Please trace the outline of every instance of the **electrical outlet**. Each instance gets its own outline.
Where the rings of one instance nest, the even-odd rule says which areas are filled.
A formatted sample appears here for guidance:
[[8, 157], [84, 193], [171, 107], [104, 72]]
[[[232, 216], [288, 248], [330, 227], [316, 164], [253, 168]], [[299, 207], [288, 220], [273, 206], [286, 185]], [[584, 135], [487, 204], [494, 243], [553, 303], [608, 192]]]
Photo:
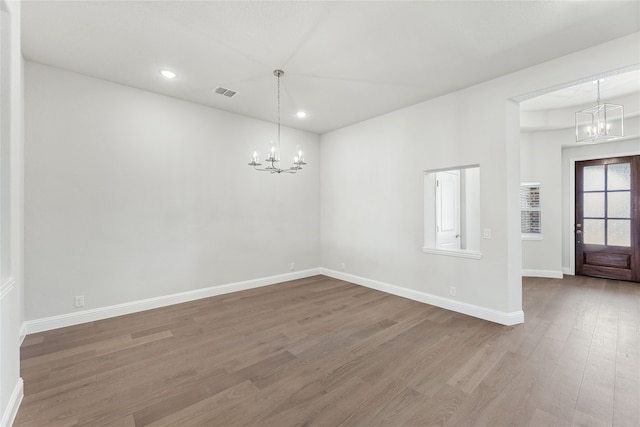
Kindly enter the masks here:
[[294, 271], [295, 269], [295, 263], [293, 262], [291, 262], [289, 268], [290, 271]]
[[84, 296], [75, 296], [74, 299], [74, 304], [75, 308], [77, 308], [84, 307], [85, 303]]
[[341, 269], [341, 271], [345, 271], [346, 269], [345, 263], [341, 263], [340, 265]]
[[492, 230], [489, 228], [484, 228], [483, 233], [483, 238], [486, 239], [491, 239], [492, 237]]
[[449, 291], [449, 295], [454, 297], [457, 296], [457, 290], [455, 286], [450, 286]]

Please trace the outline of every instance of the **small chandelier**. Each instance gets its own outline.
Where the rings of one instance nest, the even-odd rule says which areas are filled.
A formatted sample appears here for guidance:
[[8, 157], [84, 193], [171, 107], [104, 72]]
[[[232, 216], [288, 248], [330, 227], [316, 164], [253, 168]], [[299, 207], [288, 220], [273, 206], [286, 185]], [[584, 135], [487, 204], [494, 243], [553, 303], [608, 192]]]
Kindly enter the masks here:
[[604, 103], [600, 104], [600, 80], [597, 80], [597, 105], [577, 112], [575, 114], [575, 122], [576, 142], [591, 143], [602, 142], [622, 137], [624, 135], [623, 128], [623, 121], [624, 111], [622, 105]]
[[293, 165], [287, 169], [280, 168], [280, 139], [281, 134], [280, 113], [280, 78], [284, 75], [284, 71], [275, 69], [273, 73], [277, 78], [277, 144], [274, 144], [271, 140], [270, 148], [266, 158], [264, 160], [266, 167], [260, 168], [261, 164], [259, 160], [259, 155], [257, 151], [254, 150], [249, 166], [253, 166], [255, 170], [273, 173], [295, 173], [299, 170], [301, 170], [303, 165], [306, 165], [302, 150], [298, 148], [296, 155], [294, 157]]

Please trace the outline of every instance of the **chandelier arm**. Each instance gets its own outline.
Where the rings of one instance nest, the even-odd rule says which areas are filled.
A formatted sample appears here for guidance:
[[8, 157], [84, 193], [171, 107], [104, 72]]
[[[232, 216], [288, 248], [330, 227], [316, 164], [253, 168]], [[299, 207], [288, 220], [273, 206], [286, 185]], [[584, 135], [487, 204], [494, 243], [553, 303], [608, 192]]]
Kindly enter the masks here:
[[253, 165], [255, 171], [261, 171], [270, 172], [271, 174], [278, 173], [289, 173], [293, 174], [297, 173], [297, 171], [302, 169], [302, 167], [298, 166], [294, 166], [288, 169], [282, 169], [278, 167], [272, 166], [265, 168], [259, 168], [255, 165]]

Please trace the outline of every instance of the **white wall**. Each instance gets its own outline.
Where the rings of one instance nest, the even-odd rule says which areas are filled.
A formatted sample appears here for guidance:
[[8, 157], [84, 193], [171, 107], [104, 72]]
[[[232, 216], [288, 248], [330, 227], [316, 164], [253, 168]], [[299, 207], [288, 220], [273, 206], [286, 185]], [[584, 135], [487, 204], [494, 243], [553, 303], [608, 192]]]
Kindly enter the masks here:
[[[494, 311], [505, 318], [516, 317], [521, 310], [521, 293], [522, 243], [520, 237], [519, 193], [520, 189], [520, 132], [518, 104], [507, 100], [610, 70], [620, 69], [640, 62], [640, 38], [636, 34], [576, 53], [479, 85], [326, 134], [322, 136], [321, 187], [321, 231], [323, 266], [337, 272], [343, 267], [352, 276], [392, 286], [404, 292], [425, 295], [439, 301], [449, 300], [449, 286], [456, 286], [458, 307], [469, 306]], [[492, 230], [492, 239], [483, 239], [481, 244], [482, 260], [473, 260], [421, 253], [423, 210], [422, 172], [426, 170], [448, 168], [470, 164], [480, 164], [481, 226]]]
[[561, 175], [561, 144], [567, 141], [562, 138], [549, 138], [549, 131], [521, 134], [521, 182], [540, 182], [540, 189], [542, 240], [522, 240], [523, 275], [539, 277], [562, 277], [562, 208]]
[[22, 59], [20, 39], [20, 2], [2, 0], [0, 4], [2, 19], [0, 23], [0, 111], [1, 158], [0, 165], [0, 234], [0, 275], [2, 279], [0, 283], [0, 425], [4, 427], [11, 424], [16, 414], [23, 395], [23, 387], [20, 375], [20, 359], [21, 327], [23, 320], [23, 268], [22, 245], [23, 185], [22, 178], [23, 168], [22, 145], [23, 141], [22, 92]]
[[[496, 97], [491, 89], [478, 88], [449, 95], [333, 132], [322, 136], [321, 187], [323, 266], [338, 271], [344, 262], [346, 273], [437, 297], [449, 297], [449, 286], [457, 286], [457, 300], [504, 313], [518, 312], [522, 306], [509, 307], [507, 299], [507, 262], [509, 255], [507, 243], [507, 171], [505, 97]], [[481, 243], [482, 260], [466, 259], [423, 253], [423, 171], [470, 165], [480, 164], [481, 225], [493, 230], [493, 239]], [[473, 106], [480, 102], [502, 107], [475, 111]]]
[[314, 134], [283, 128], [283, 155], [293, 151], [296, 142], [302, 144], [309, 165], [296, 175], [271, 175], [254, 171], [248, 165], [251, 145], [266, 145], [275, 134], [276, 125], [38, 64], [27, 62], [25, 94], [25, 207], [26, 317], [28, 321], [75, 313], [73, 296], [84, 295], [88, 310], [276, 275], [289, 272], [292, 261], [298, 271], [320, 266], [319, 223], [319, 137]]

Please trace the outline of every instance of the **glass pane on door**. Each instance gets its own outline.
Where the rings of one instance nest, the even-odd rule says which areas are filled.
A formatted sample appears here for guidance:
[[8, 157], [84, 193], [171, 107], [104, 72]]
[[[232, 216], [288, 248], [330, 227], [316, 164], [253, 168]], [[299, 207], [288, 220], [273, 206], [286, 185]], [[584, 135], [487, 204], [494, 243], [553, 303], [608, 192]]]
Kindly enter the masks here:
[[631, 247], [630, 232], [630, 220], [608, 220], [607, 228], [607, 232], [608, 240], [607, 244], [613, 246], [618, 246]]
[[604, 165], [600, 165], [598, 166], [588, 166], [583, 168], [583, 191], [601, 191], [605, 190], [605, 182]]
[[630, 167], [630, 163], [622, 163], [618, 164], [612, 164], [608, 166], [607, 175], [607, 190], [630, 190], [630, 181], [631, 183], [630, 175], [631, 171]]
[[583, 242], [586, 244], [592, 244], [605, 245], [605, 219], [584, 219], [583, 236]]
[[584, 193], [583, 197], [584, 205], [584, 213], [583, 213], [585, 217], [591, 217], [604, 218], [605, 208], [605, 192], [598, 192], [596, 193]]
[[630, 200], [630, 191], [623, 191], [621, 192], [609, 192], [607, 196], [607, 217], [612, 218], [630, 218], [631, 209]]

